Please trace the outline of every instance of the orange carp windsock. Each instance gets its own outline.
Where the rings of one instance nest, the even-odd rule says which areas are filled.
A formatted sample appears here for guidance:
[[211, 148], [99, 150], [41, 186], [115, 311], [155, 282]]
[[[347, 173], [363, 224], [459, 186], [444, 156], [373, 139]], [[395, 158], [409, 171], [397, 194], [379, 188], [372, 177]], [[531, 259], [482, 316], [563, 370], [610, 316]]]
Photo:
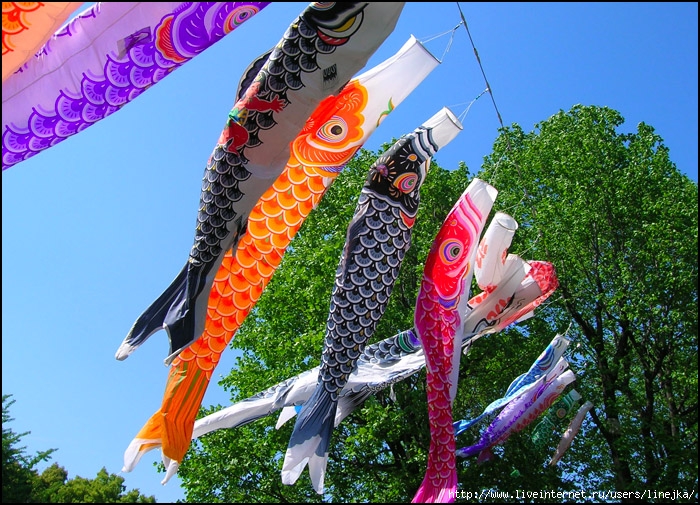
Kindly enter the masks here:
[[188, 448], [195, 418], [209, 382], [221, 355], [271, 279], [289, 244], [310, 212], [317, 206], [330, 185], [387, 115], [405, 99], [440, 62], [411, 36], [404, 46], [393, 56], [350, 81], [337, 96], [325, 99], [308, 119], [304, 127], [291, 145], [290, 155], [284, 171], [258, 201], [250, 213], [247, 230], [233, 253], [229, 251], [224, 257], [210, 292], [204, 333], [192, 345], [182, 351], [172, 364], [161, 408], [153, 415], [131, 443], [125, 454], [124, 472], [132, 470], [144, 452], [161, 447], [167, 470], [165, 482], [175, 473]]
[[424, 352], [426, 360], [428, 409], [431, 437], [426, 475], [412, 502], [443, 503], [454, 501], [457, 487], [457, 480], [454, 431], [452, 427], [452, 405], [455, 393], [460, 353], [460, 341], [455, 342], [455, 337], [461, 335], [463, 323], [462, 316], [468, 303], [470, 287], [479, 238], [497, 195], [497, 189], [479, 179], [474, 179], [449, 213], [436, 237], [426, 260], [414, 318], [414, 327]]
[[290, 25], [275, 49], [253, 62], [241, 81], [240, 93], [206, 166], [202, 182], [193, 243], [184, 266], [169, 286], [137, 319], [116, 352], [115, 358], [123, 361], [154, 333], [165, 328], [170, 346], [165, 362], [168, 366], [179, 353], [198, 339], [204, 331], [210, 292], [215, 278], [227, 252], [236, 248], [248, 225], [248, 216], [258, 200], [283, 172], [289, 158], [289, 147], [309, 117], [324, 98], [338, 93], [366, 63], [394, 28], [405, 3], [321, 3], [313, 2]]

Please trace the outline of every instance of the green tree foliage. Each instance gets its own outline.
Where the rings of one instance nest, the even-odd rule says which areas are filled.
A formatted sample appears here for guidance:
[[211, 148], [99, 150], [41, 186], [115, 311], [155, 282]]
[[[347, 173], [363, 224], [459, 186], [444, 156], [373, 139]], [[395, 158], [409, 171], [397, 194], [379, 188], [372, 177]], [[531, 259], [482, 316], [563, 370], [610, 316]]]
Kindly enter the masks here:
[[25, 447], [17, 447], [18, 442], [30, 432], [16, 434], [5, 425], [14, 420], [9, 414], [9, 408], [15, 401], [10, 399], [11, 395], [3, 395], [3, 422], [2, 499], [3, 503], [155, 503], [155, 497], [142, 495], [137, 489], [125, 493], [124, 478], [114, 474], [109, 474], [104, 467], [97, 474], [96, 479], [86, 479], [79, 476], [73, 479], [68, 479], [68, 472], [62, 467], [55, 463], [46, 468], [41, 474], [35, 468], [40, 462], [49, 460], [56, 449], [40, 452], [32, 457], [25, 455]]
[[9, 409], [15, 401], [11, 396], [2, 394], [2, 502], [9, 503], [26, 502], [31, 495], [33, 483], [36, 473], [35, 467], [42, 461], [47, 461], [56, 449], [40, 452], [33, 456], [26, 455], [26, 447], [18, 445], [28, 432], [18, 434], [6, 425], [15, 420], [10, 416]]
[[560, 111], [527, 134], [517, 125], [502, 131], [480, 175], [493, 183], [501, 192], [495, 208], [506, 210], [521, 224], [514, 245], [555, 264], [560, 281], [559, 294], [548, 308], [547, 325], [553, 329], [573, 323], [569, 336], [576, 346], [571, 358], [578, 377], [575, 388], [595, 404], [591, 418], [561, 464], [580, 486], [625, 491], [697, 489], [698, 469], [697, 450], [698, 414], [697, 391], [698, 185], [680, 173], [670, 160], [667, 148], [651, 126], [640, 122], [635, 133], [617, 133], [624, 120], [619, 113], [608, 108], [576, 106], [567, 113]]
[[[458, 461], [460, 489], [470, 492], [492, 491], [507, 492], [526, 491], [697, 489], [697, 185], [677, 172], [654, 129], [641, 123], [636, 134], [617, 134], [616, 129], [624, 122], [618, 113], [608, 109], [577, 107], [540, 123], [536, 132], [526, 133], [517, 125], [502, 131], [479, 176], [500, 190], [494, 209], [510, 214], [521, 224], [510, 251], [528, 259], [552, 261], [558, 272], [561, 286], [532, 319], [476, 341], [460, 364], [460, 384], [453, 411], [456, 419], [477, 417], [492, 400], [501, 397], [513, 379], [527, 370], [558, 331], [573, 340], [567, 356], [578, 380], [571, 386], [596, 405], [568, 453], [554, 468], [547, 464], [560, 437], [553, 435], [546, 448], [531, 442], [532, 425], [495, 449], [496, 458], [480, 465], [473, 459]], [[275, 430], [276, 414], [235, 429], [215, 431], [194, 441], [179, 471], [189, 502], [409, 502], [425, 475], [429, 439], [424, 370], [394, 386], [371, 397], [333, 432], [323, 498], [313, 491], [306, 471], [293, 487], [281, 484], [280, 471], [294, 421]], [[265, 292], [236, 335], [232, 345], [243, 352], [234, 369], [221, 382], [234, 403], [319, 364], [333, 281], [349, 222], [368, 168], [379, 154], [362, 150], [350, 163], [303, 225]], [[421, 203], [412, 242], [386, 312], [371, 342], [410, 328], [425, 257], [445, 216], [472, 178], [465, 164], [448, 171], [434, 163], [421, 190]], [[488, 419], [458, 437], [458, 448], [476, 443]], [[486, 494], [479, 501], [503, 502], [503, 496]], [[214, 405], [199, 412], [201, 417], [222, 408]]]

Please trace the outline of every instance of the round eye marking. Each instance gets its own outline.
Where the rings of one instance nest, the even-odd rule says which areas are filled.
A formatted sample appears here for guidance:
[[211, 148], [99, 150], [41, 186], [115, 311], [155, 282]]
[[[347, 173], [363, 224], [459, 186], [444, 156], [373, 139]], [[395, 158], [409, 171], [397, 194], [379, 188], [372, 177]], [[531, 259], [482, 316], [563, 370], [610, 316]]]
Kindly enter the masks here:
[[318, 138], [327, 142], [338, 142], [344, 139], [348, 130], [346, 122], [342, 118], [335, 116], [322, 125], [317, 131]]
[[412, 173], [406, 173], [400, 175], [393, 181], [393, 185], [397, 188], [404, 193], [409, 193], [414, 190], [419, 181], [418, 174]]
[[454, 263], [459, 260], [462, 254], [463, 248], [462, 244], [460, 241], [453, 239], [447, 239], [441, 244], [440, 249], [440, 257], [442, 261], [448, 265]]

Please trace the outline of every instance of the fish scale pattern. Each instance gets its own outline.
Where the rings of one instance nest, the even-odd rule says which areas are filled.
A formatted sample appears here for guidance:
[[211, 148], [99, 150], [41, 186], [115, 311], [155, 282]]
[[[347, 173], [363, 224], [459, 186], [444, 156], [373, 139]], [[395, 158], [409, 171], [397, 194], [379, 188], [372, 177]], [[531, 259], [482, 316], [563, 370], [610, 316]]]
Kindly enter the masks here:
[[411, 230], [404, 222], [401, 216], [401, 208], [363, 192], [358, 201], [358, 206], [364, 209], [367, 226], [361, 228], [345, 265], [338, 269], [332, 295], [320, 377], [325, 389], [330, 393], [333, 401], [337, 401], [338, 395], [364, 349], [365, 342], [374, 332], [388, 302], [406, 251], [405, 246], [410, 243]]
[[[264, 8], [270, 2], [194, 2], [167, 15], [142, 37], [134, 38], [135, 42], [121, 54], [107, 54], [101, 73], [94, 70], [79, 72], [80, 80], [73, 83], [68, 82], [57, 92], [54, 104], [32, 108], [26, 125], [4, 124], [2, 139], [3, 147], [2, 162], [4, 170], [45, 150], [80, 132], [117, 111], [208, 47], [222, 38]], [[52, 52], [52, 41], [76, 37], [87, 29], [80, 26], [98, 17], [102, 8], [99, 3], [78, 16], [55, 34], [37, 54], [37, 60]], [[26, 65], [36, 63], [31, 60], [17, 71], [22, 72]], [[76, 89], [69, 89], [69, 84]]]

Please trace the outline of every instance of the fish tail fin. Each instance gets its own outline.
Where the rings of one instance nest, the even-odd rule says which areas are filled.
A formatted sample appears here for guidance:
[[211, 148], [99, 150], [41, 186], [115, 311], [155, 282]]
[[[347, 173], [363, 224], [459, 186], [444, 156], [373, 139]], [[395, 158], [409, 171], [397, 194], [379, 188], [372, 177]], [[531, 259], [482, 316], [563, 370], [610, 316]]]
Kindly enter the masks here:
[[477, 460], [477, 464], [483, 464], [483, 463], [491, 460], [495, 457], [493, 453], [490, 448], [486, 448], [480, 452], [478, 457]]
[[162, 416], [160, 408], [146, 423], [131, 442], [125, 451], [124, 456], [124, 465], [121, 472], [132, 472], [144, 454], [152, 450], [157, 449], [162, 447]]
[[413, 498], [412, 503], [451, 503], [455, 501], [457, 490], [457, 485], [458, 481], [456, 468], [452, 468], [449, 472], [445, 479], [441, 477], [429, 470], [426, 474], [421, 485]]
[[115, 358], [120, 361], [124, 360], [129, 356], [153, 334], [163, 328], [166, 317], [175, 300], [185, 298], [187, 287], [187, 266], [185, 266], [169, 286], [143, 313], [135, 322], [115, 354]]
[[282, 470], [282, 482], [287, 485], [292, 485], [297, 481], [304, 468], [308, 463], [311, 482], [317, 494], [323, 494], [325, 472], [328, 455], [328, 449], [336, 415], [337, 401], [319, 384], [313, 394], [305, 404], [297, 418], [285, 457]]
[[485, 447], [480, 444], [476, 444], [471, 446], [460, 448], [455, 451], [455, 456], [463, 458], [467, 458], [477, 454]]
[[298, 414], [301, 408], [300, 406], [285, 406], [282, 410], [277, 421], [275, 428], [278, 429], [289, 420]]

